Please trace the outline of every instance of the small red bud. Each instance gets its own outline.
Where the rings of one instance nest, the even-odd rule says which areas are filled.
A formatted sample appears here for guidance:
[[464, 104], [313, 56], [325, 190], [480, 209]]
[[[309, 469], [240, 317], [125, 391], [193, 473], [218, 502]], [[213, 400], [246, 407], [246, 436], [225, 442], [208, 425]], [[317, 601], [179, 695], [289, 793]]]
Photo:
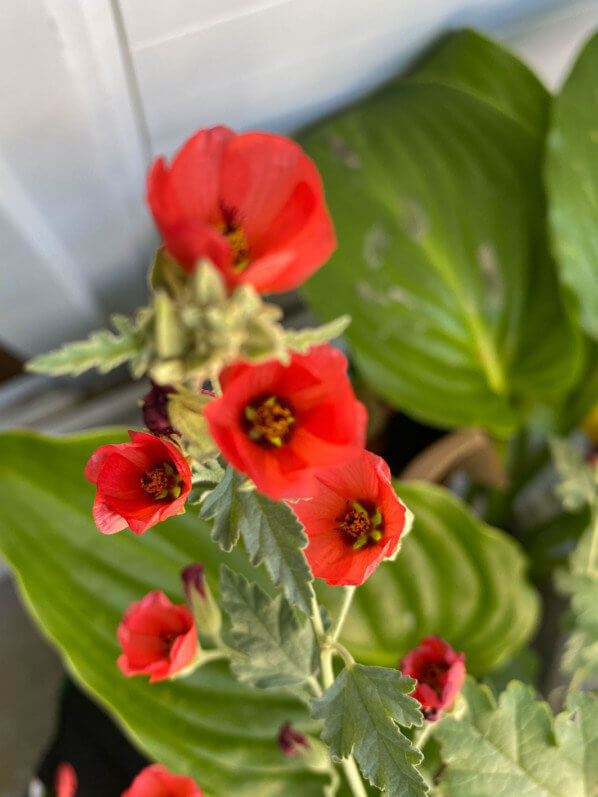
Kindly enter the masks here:
[[211, 593], [206, 577], [204, 563], [193, 563], [184, 568], [181, 573], [187, 602], [195, 618], [197, 629], [200, 634], [217, 640], [219, 638], [222, 621], [219, 608]]
[[152, 381], [152, 388], [145, 396], [143, 400], [142, 411], [144, 422], [149, 431], [156, 435], [163, 436], [169, 436], [178, 433], [171, 424], [168, 414], [167, 406], [168, 402], [168, 396], [177, 392], [172, 386], [167, 385], [161, 386]]
[[190, 604], [192, 598], [191, 590], [196, 589], [204, 600], [207, 597], [206, 592], [205, 566], [201, 562], [189, 565], [182, 570], [181, 575], [183, 582], [187, 600]]
[[278, 735], [278, 743], [281, 750], [287, 756], [295, 757], [305, 750], [309, 748], [309, 743], [306, 737], [292, 728], [291, 723], [287, 721], [280, 727]]

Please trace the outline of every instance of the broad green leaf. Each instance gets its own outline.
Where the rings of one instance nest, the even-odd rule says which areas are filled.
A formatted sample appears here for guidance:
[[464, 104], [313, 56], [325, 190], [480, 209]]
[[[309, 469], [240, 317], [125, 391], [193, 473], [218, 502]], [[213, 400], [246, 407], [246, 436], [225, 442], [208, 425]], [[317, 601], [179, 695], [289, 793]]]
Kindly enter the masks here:
[[285, 333], [285, 345], [291, 350], [301, 352], [306, 352], [310, 347], [324, 343], [339, 336], [344, 332], [351, 322], [351, 318], [347, 315], [343, 315], [336, 319], [319, 327], [296, 330], [287, 330]]
[[556, 404], [575, 380], [582, 363], [580, 337], [563, 306], [546, 241], [541, 167], [543, 126], [549, 95], [526, 69], [494, 44], [469, 34], [442, 44], [408, 79], [393, 83], [365, 102], [304, 134], [301, 141], [320, 169], [340, 245], [329, 263], [309, 280], [304, 289], [308, 301], [323, 321], [348, 311], [353, 321], [346, 333], [359, 370], [380, 394], [410, 415], [441, 426], [477, 425], [503, 436], [517, 427], [535, 404]]
[[428, 789], [416, 766], [422, 761], [422, 755], [401, 731], [399, 726], [407, 727], [420, 726], [423, 722], [418, 702], [409, 695], [417, 682], [394, 669], [353, 664], [345, 667], [330, 688], [312, 706], [312, 717], [324, 720], [322, 738], [329, 746], [332, 754], [337, 758], [345, 758], [353, 754], [363, 774], [371, 783], [390, 795], [412, 796], [425, 794]]
[[[468, 671], [480, 676], [502, 664], [528, 641], [534, 632], [538, 616], [538, 596], [526, 579], [527, 561], [522, 549], [510, 536], [481, 522], [464, 503], [444, 488], [420, 482], [397, 484], [398, 494], [414, 515], [413, 527], [394, 563], [382, 563], [364, 586], [357, 590], [350, 615], [343, 632], [343, 640], [358, 661], [394, 667], [399, 658], [418, 644], [423, 636], [434, 633], [446, 639], [455, 649], [466, 653]], [[318, 592], [331, 608], [339, 601], [338, 589], [323, 586]]]
[[130, 362], [132, 372], [137, 376], [141, 376], [147, 368], [151, 354], [146, 344], [144, 332], [149, 322], [148, 315], [144, 314], [134, 321], [122, 315], [114, 315], [111, 320], [116, 332], [101, 330], [92, 333], [87, 340], [68, 343], [58, 349], [34, 358], [27, 363], [27, 370], [36, 373], [55, 375], [67, 374], [78, 375], [91, 368], [96, 368], [101, 373], [105, 373], [126, 362]]
[[206, 499], [200, 515], [205, 519], [214, 519], [213, 537], [224, 550], [229, 550], [237, 543], [240, 533], [252, 563], [257, 566], [263, 563], [268, 571], [275, 585], [282, 587], [290, 602], [309, 614], [313, 589], [311, 585], [313, 579], [302, 549], [307, 545], [307, 538], [300, 523], [286, 504], [272, 501], [254, 490], [242, 489], [242, 477], [229, 466], [223, 480]]
[[508, 50], [498, 45], [474, 30], [466, 29], [446, 34], [419, 62], [408, 77], [415, 81], [439, 84], [468, 93], [489, 104], [539, 138], [543, 138], [547, 127], [549, 107], [547, 91], [529, 68]]
[[161, 588], [176, 602], [184, 602], [180, 570], [192, 561], [204, 561], [212, 590], [216, 587], [218, 566], [224, 561], [252, 579], [261, 578], [267, 584], [268, 578], [250, 565], [240, 548], [225, 556], [210, 539], [208, 525], [188, 514], [161, 524], [139, 537], [126, 532], [108, 536], [98, 533], [91, 516], [94, 488], [82, 477], [85, 462], [98, 446], [127, 439], [123, 430], [113, 430], [60, 441], [22, 432], [3, 435], [0, 444], [0, 550], [14, 569], [28, 608], [49, 638], [60, 648], [69, 669], [123, 726], [129, 736], [143, 751], [175, 771], [192, 775], [210, 797], [232, 794], [251, 795], [319, 796], [328, 778], [308, 772], [297, 761], [284, 758], [275, 740], [279, 725], [289, 720], [302, 731], [318, 734], [303, 705], [281, 692], [257, 690], [238, 683], [226, 663], [210, 663], [186, 679], [150, 685], [144, 677], [125, 679], [115, 665], [119, 650], [115, 630], [126, 607], [152, 589]]
[[301, 685], [316, 674], [318, 666], [318, 651], [311, 623], [305, 620], [301, 624], [288, 601], [281, 594], [273, 599], [262, 590], [258, 584], [248, 582], [243, 575], [235, 573], [228, 567], [222, 566], [219, 587], [223, 607], [231, 620], [231, 628], [226, 637], [228, 644], [236, 653], [231, 662], [232, 669], [239, 680], [262, 688], [277, 687], [289, 687]]
[[211, 536], [224, 552], [230, 552], [237, 543], [240, 535], [240, 526], [243, 509], [240, 499], [238, 489], [244, 479], [234, 469], [229, 466], [226, 470], [223, 478], [213, 491], [205, 499], [200, 510], [200, 517], [205, 520], [214, 520], [211, 531]]
[[571, 290], [577, 300], [582, 326], [591, 337], [598, 340], [598, 69], [598, 34], [592, 37], [581, 52], [559, 95], [554, 101], [546, 163], [546, 180], [549, 199], [549, 215], [561, 279]]
[[591, 797], [597, 788], [595, 756], [598, 727], [598, 704], [593, 696], [571, 696], [568, 708], [553, 721], [546, 704], [534, 700], [534, 689], [515, 681], [511, 682], [496, 703], [489, 689], [467, 679], [462, 689], [465, 706], [464, 712], [441, 720], [435, 734], [441, 743], [443, 760], [446, 766], [440, 781], [440, 792], [447, 797], [508, 797], [512, 795], [528, 795], [534, 797]]

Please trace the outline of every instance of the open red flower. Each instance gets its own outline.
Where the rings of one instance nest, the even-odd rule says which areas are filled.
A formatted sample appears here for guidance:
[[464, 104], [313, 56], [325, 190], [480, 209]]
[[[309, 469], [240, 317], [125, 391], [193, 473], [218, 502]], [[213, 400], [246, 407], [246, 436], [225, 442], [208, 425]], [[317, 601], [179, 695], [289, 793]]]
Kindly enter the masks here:
[[189, 272], [200, 258], [207, 257], [220, 269], [230, 287], [248, 282], [262, 293], [283, 292], [299, 285], [328, 259], [336, 245], [332, 224], [325, 204], [321, 179], [315, 166], [296, 143], [282, 136], [257, 132], [238, 135], [225, 126], [199, 131], [186, 142], [168, 167], [162, 157], [155, 161], [148, 175], [147, 196], [155, 220], [170, 254]]
[[118, 637], [123, 653], [118, 659], [118, 666], [125, 675], [130, 676], [141, 674], [150, 675], [150, 683], [166, 679], [186, 668], [193, 661], [197, 647], [197, 634], [193, 616], [187, 605], [174, 605], [162, 591], [155, 590], [147, 594], [141, 601], [132, 603], [125, 612], [118, 628]]
[[405, 655], [399, 664], [399, 668], [403, 674], [415, 678], [418, 682], [412, 696], [420, 702], [424, 716], [429, 720], [436, 720], [442, 710], [452, 705], [463, 683], [465, 676], [465, 655], [454, 651], [449, 644], [437, 636], [431, 635], [422, 640], [420, 645]]
[[58, 767], [55, 774], [53, 787], [56, 797], [75, 797], [78, 785], [78, 781], [76, 773], [72, 765], [67, 762], [63, 762]]
[[170, 442], [147, 433], [130, 431], [131, 443], [105, 445], [95, 451], [84, 469], [87, 480], [98, 486], [92, 514], [101, 533], [110, 534], [121, 531], [128, 526], [135, 534], [141, 534], [160, 521], [184, 511], [184, 505], [191, 488], [191, 472], [186, 460], [177, 447]]
[[295, 503], [291, 506], [304, 527], [309, 540], [305, 553], [313, 574], [332, 585], [360, 585], [369, 577], [382, 560], [394, 556], [409, 513], [392, 488], [389, 468], [384, 460], [370, 452], [362, 451], [358, 456], [347, 462], [324, 469], [316, 474], [317, 489], [312, 499]]
[[254, 480], [258, 490], [274, 499], [308, 496], [312, 494], [314, 468], [346, 460], [354, 456], [364, 443], [367, 418], [364, 406], [356, 399], [346, 373], [347, 361], [343, 355], [328, 344], [311, 349], [307, 354], [293, 354], [289, 366], [273, 360], [260, 365], [236, 364], [224, 370], [220, 376], [223, 395], [209, 403], [204, 410], [211, 434], [228, 463]]
[[129, 788], [122, 793], [121, 797], [203, 797], [203, 793], [192, 778], [182, 775], [173, 775], [163, 765], [155, 764], [144, 768], [135, 778]]

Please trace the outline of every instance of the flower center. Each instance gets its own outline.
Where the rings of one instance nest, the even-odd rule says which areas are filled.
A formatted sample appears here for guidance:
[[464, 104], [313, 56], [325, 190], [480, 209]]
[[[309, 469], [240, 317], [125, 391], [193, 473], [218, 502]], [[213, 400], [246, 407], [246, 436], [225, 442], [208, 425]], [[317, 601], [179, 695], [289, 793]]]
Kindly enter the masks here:
[[245, 406], [244, 417], [248, 426], [247, 435], [254, 441], [260, 441], [268, 443], [276, 447], [281, 447], [288, 436], [295, 422], [295, 419], [289, 406], [276, 396], [272, 396], [258, 404]]
[[374, 507], [371, 511], [362, 504], [356, 501], [347, 501], [345, 512], [336, 518], [337, 528], [351, 543], [353, 550], [358, 550], [366, 545], [378, 543], [383, 535], [383, 518], [378, 508]]
[[249, 245], [245, 234], [242, 228], [236, 220], [236, 210], [225, 207], [223, 204], [220, 209], [223, 217], [223, 222], [217, 226], [218, 231], [226, 238], [231, 248], [231, 257], [234, 270], [240, 273], [249, 265]]
[[160, 630], [158, 635], [160, 639], [164, 646], [164, 650], [165, 654], [169, 654], [175, 642], [179, 635], [178, 633], [164, 630]]
[[442, 696], [443, 684], [443, 677], [449, 669], [449, 665], [444, 662], [433, 661], [424, 666], [418, 678], [418, 680], [429, 685], [440, 698]]
[[181, 484], [183, 479], [170, 462], [166, 462], [155, 466], [144, 472], [140, 478], [140, 483], [143, 490], [154, 500], [162, 500], [166, 498], [173, 500], [180, 496], [182, 489]]

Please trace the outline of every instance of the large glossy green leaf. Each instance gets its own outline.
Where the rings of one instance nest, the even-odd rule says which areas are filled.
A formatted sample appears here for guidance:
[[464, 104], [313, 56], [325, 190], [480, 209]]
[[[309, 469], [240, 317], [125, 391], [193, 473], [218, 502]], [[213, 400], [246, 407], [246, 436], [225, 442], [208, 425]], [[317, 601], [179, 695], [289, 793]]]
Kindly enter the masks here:
[[547, 151], [546, 178], [549, 201], [549, 214], [561, 278], [577, 297], [582, 325], [594, 339], [598, 339], [598, 33], [586, 44], [554, 104]]
[[[345, 628], [345, 642], [360, 662], [391, 666], [427, 633], [439, 634], [458, 650], [466, 651], [468, 672], [478, 675], [498, 666], [527, 641], [533, 633], [538, 615], [538, 597], [525, 579], [526, 559], [519, 545], [504, 533], [479, 521], [465, 504], [444, 488], [420, 482], [398, 484], [398, 493], [416, 517], [411, 531], [394, 563], [382, 564], [364, 587], [356, 591], [353, 611]], [[336, 603], [338, 592], [331, 588], [321, 588], [320, 592], [331, 607]]]
[[546, 242], [541, 162], [548, 94], [525, 67], [494, 44], [468, 33], [443, 42], [408, 79], [393, 83], [367, 101], [306, 133], [301, 140], [321, 170], [340, 245], [332, 260], [305, 285], [305, 296], [323, 320], [348, 311], [354, 320], [347, 333], [359, 369], [383, 396], [413, 416], [444, 426], [481, 425], [501, 435], [515, 428], [531, 404], [554, 402], [571, 385], [580, 366], [580, 341], [563, 307]]
[[[63, 654], [76, 677], [112, 712], [144, 751], [176, 770], [192, 773], [209, 794], [298, 794], [320, 793], [322, 780], [301, 770], [299, 763], [282, 759], [274, 740], [278, 726], [288, 718], [300, 728], [316, 732], [302, 705], [278, 692], [255, 691], [236, 682], [225, 664], [211, 664], [186, 680], [150, 685], [142, 678], [124, 679], [114, 664], [119, 650], [114, 632], [126, 606], [153, 588], [162, 588], [174, 599], [183, 601], [179, 570], [191, 561], [204, 560], [211, 587], [216, 590], [219, 564], [224, 562], [271, 591], [271, 584], [263, 568], [252, 569], [240, 545], [227, 555], [210, 538], [208, 525], [190, 514], [163, 523], [139, 537], [126, 532], [110, 536], [99, 535], [90, 516], [94, 488], [83, 479], [83, 466], [97, 446], [126, 439], [123, 429], [58, 440], [20, 432], [0, 436], [0, 551], [14, 567], [30, 611]], [[438, 633], [467, 655], [469, 671], [481, 674], [528, 640], [535, 623], [538, 600], [524, 578], [525, 557], [510, 538], [477, 522], [463, 504], [441, 488], [415, 483], [399, 487], [401, 496], [416, 514], [414, 527], [395, 563], [384, 564], [358, 593], [346, 626], [344, 640], [361, 663], [390, 666], [426, 633]], [[340, 591], [321, 586], [320, 592], [333, 608]]]
[[83, 480], [83, 466], [96, 446], [126, 438], [120, 431], [62, 441], [48, 440], [33, 435], [7, 434], [0, 442], [0, 549], [17, 573], [28, 606], [49, 637], [60, 647], [72, 672], [118, 719], [141, 748], [173, 770], [191, 774], [208, 795], [320, 795], [325, 779], [307, 772], [279, 752], [275, 739], [279, 726], [288, 719], [304, 730], [315, 730], [303, 706], [283, 693], [251, 689], [238, 683], [224, 663], [209, 664], [187, 679], [149, 685], [145, 678], [124, 679], [115, 665], [119, 649], [114, 631], [126, 606], [153, 588], [163, 588], [172, 599], [183, 600], [179, 572], [187, 562], [204, 560], [212, 586], [216, 585], [218, 563], [224, 560], [253, 579], [256, 573], [239, 548], [226, 556], [210, 538], [208, 525], [190, 516], [165, 522], [138, 538], [127, 532], [112, 536], [98, 534], [90, 514], [93, 488]]

